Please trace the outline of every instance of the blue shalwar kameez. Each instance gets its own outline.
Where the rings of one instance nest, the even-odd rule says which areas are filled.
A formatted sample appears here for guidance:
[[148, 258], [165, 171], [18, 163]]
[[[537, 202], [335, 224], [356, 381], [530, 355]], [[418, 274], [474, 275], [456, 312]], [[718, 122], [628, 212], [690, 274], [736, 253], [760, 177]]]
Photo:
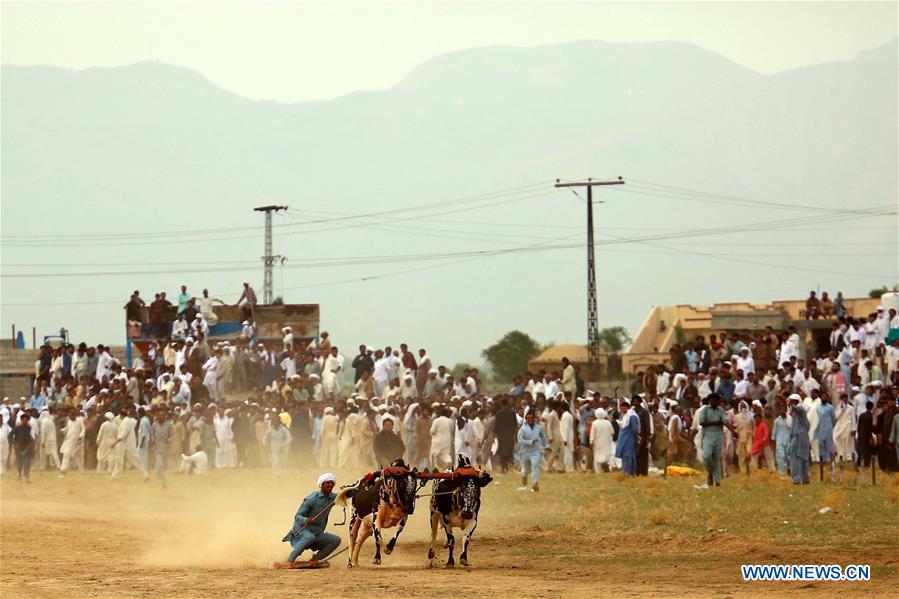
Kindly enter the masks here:
[[[287, 561], [292, 563], [305, 549], [311, 549], [317, 551], [312, 557], [313, 560], [322, 560], [334, 551], [340, 545], [340, 537], [324, 531], [336, 496], [333, 492], [326, 495], [319, 490], [312, 493], [306, 497], [296, 513], [293, 527], [282, 540], [291, 544], [292, 550]], [[325, 510], [315, 521], [306, 526], [306, 520], [321, 512]]]
[[521, 474], [524, 478], [530, 474], [535, 485], [539, 483], [540, 475], [541, 461], [544, 450], [548, 447], [548, 444], [545, 432], [540, 425], [535, 423], [533, 428], [525, 422], [521, 426], [518, 433], [519, 456], [521, 461]]
[[[724, 423], [728, 420], [725, 411], [721, 408], [708, 405], [700, 413], [699, 422], [702, 432], [702, 457], [708, 473], [712, 477], [712, 484], [719, 485], [721, 477], [721, 454], [724, 442]], [[713, 426], [719, 422], [721, 426]]]
[[793, 405], [792, 422], [788, 454], [790, 459], [791, 476], [794, 484], [809, 483], [810, 444], [809, 437], [810, 424], [805, 409], [801, 404]]
[[830, 403], [822, 403], [818, 408], [818, 424], [814, 433], [814, 437], [818, 442], [820, 462], [834, 462], [835, 447], [833, 434], [836, 421], [835, 411], [833, 407]]
[[775, 420], [772, 429], [772, 435], [771, 437], [775, 444], [775, 459], [778, 473], [785, 474], [787, 470], [788, 458], [788, 450], [790, 439], [790, 429], [785, 417], [779, 415]]
[[636, 454], [637, 448], [637, 440], [640, 433], [640, 425], [639, 418], [633, 411], [629, 411], [625, 416], [619, 430], [615, 451], [615, 457], [621, 459], [622, 463], [621, 468], [624, 473], [630, 476], [636, 476], [637, 472]]

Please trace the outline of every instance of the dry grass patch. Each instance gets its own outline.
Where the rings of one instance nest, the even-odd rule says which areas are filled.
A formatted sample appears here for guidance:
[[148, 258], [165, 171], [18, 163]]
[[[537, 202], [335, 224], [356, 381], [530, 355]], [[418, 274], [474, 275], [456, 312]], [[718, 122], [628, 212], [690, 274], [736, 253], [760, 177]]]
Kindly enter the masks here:
[[667, 525], [671, 520], [671, 514], [666, 510], [659, 508], [653, 508], [647, 512], [648, 521], [655, 526]]

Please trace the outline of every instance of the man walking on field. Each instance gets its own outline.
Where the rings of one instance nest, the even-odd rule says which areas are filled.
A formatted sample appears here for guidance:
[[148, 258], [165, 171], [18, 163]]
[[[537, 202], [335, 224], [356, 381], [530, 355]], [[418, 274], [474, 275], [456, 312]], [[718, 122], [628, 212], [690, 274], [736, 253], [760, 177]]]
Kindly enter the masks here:
[[75, 409], [71, 409], [68, 416], [69, 418], [63, 431], [65, 435], [61, 450], [63, 457], [60, 469], [63, 474], [67, 473], [73, 464], [82, 472], [84, 471], [84, 460], [83, 447], [85, 432], [83, 421], [79, 416]]
[[173, 431], [173, 426], [166, 416], [165, 412], [160, 410], [157, 414], [157, 419], [152, 426], [152, 442], [154, 451], [155, 471], [161, 483], [163, 488], [167, 487], [164, 473], [171, 443]]
[[117, 435], [112, 447], [112, 463], [111, 478], [115, 479], [121, 474], [127, 463], [142, 473], [144, 480], [149, 478], [147, 471], [143, 469], [138, 453], [135, 433], [136, 421], [123, 407], [120, 413], [120, 422], [118, 428]]

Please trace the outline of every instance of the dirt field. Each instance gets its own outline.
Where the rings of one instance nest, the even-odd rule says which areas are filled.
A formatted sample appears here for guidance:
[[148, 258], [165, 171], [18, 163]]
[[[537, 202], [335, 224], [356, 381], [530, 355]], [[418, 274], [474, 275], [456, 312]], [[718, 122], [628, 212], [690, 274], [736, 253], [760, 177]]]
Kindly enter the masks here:
[[[286, 596], [363, 597], [384, 589], [392, 597], [526, 596], [531, 597], [758, 596], [769, 591], [791, 596], [896, 596], [899, 552], [899, 489], [896, 478], [881, 480], [878, 488], [818, 484], [798, 488], [766, 475], [727, 479], [719, 491], [696, 491], [693, 479], [622, 480], [614, 475], [546, 475], [542, 494], [517, 493], [515, 476], [501, 476], [485, 490], [480, 521], [470, 552], [471, 568], [427, 568], [427, 499], [422, 499], [395, 552], [378, 567], [370, 566], [374, 546], [367, 542], [358, 570], [346, 570], [344, 552], [328, 570], [273, 571], [269, 563], [285, 559], [289, 547], [279, 541], [289, 527], [300, 499], [313, 488], [318, 471], [291, 471], [280, 481], [264, 470], [213, 471], [208, 477], [188, 478], [171, 474], [168, 489], [162, 490], [157, 482], [142, 483], [134, 473], [115, 483], [94, 473], [59, 479], [55, 473], [34, 472], [32, 485], [23, 485], [7, 474], [0, 485], [0, 591], [1, 597], [282, 597]], [[744, 583], [739, 568], [742, 563], [833, 564], [871, 564], [871, 582]], [[339, 484], [359, 473], [339, 472]], [[343, 513], [335, 509], [330, 522], [340, 522]], [[817, 510], [826, 504], [832, 511], [821, 516]], [[345, 537], [345, 527], [329, 529]]]

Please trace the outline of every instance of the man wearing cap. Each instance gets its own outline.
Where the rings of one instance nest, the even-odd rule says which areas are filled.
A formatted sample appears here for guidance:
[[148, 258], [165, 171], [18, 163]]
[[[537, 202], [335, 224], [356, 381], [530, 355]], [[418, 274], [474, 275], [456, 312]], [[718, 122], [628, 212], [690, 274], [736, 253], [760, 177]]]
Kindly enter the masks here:
[[332, 492], [337, 480], [333, 473], [328, 472], [321, 475], [318, 479], [318, 490], [310, 494], [306, 497], [296, 513], [293, 527], [285, 536], [282, 541], [290, 543], [292, 550], [289, 555], [287, 561], [292, 562], [298, 558], [301, 553], [307, 549], [315, 550], [311, 561], [321, 561], [333, 552], [340, 545], [340, 538], [336, 535], [325, 532], [329, 515], [337, 495]]

